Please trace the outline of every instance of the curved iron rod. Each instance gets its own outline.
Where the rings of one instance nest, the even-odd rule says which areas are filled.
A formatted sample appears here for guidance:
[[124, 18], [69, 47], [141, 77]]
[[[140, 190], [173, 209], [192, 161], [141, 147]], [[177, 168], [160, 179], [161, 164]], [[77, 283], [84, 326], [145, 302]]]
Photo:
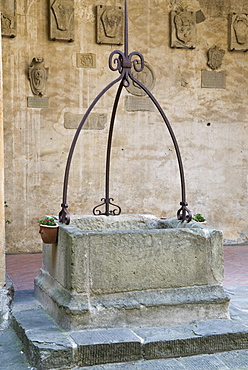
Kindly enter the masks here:
[[106, 163], [106, 180], [105, 184], [106, 198], [107, 203], [106, 204], [106, 214], [109, 215], [109, 201], [108, 203], [109, 197], [109, 186], [110, 166], [110, 158], [111, 154], [112, 142], [113, 132], [116, 114], [117, 109], [121, 93], [123, 88], [124, 82], [124, 78], [123, 78], [120, 83], [117, 91], [112, 111], [111, 119], [110, 124], [108, 140], [107, 148]]
[[[182, 210], [182, 220], [185, 220], [187, 218], [188, 222], [190, 221], [192, 217], [191, 213], [187, 208], [186, 195], [185, 184], [185, 180], [183, 167], [182, 160], [178, 144], [175, 135], [167, 117], [166, 116], [160, 105], [152, 93], [138, 80], [131, 74], [133, 73], [129, 73], [129, 77], [144, 91], [145, 91], [152, 101], [157, 108], [163, 119], [167, 127], [174, 145], [178, 161], [180, 175], [181, 185], [181, 190], [182, 202], [180, 203], [182, 206], [180, 210], [181, 212]], [[188, 217], [186, 216], [186, 212], [188, 212]]]
[[70, 223], [70, 219], [69, 214], [66, 209], [67, 207], [68, 209], [67, 200], [67, 195], [68, 183], [70, 167], [72, 159], [72, 158], [75, 148], [80, 132], [84, 124], [90, 113], [96, 104], [105, 93], [115, 84], [123, 78], [122, 73], [119, 77], [107, 85], [97, 96], [91, 104], [87, 110], [80, 123], [74, 136], [70, 149], [68, 156], [67, 161], [64, 177], [63, 196], [62, 204], [61, 205], [62, 209], [59, 214], [59, 221], [63, 223], [69, 224]]

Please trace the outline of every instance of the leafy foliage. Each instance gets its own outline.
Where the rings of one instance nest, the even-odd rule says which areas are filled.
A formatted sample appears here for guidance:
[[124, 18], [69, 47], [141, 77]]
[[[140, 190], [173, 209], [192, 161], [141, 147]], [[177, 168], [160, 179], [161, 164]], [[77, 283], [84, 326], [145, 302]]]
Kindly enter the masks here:
[[197, 215], [196, 213], [192, 219], [193, 219], [193, 220], [198, 222], [202, 222], [206, 221], [204, 217], [199, 213]]
[[37, 222], [41, 225], [53, 226], [56, 226], [56, 224], [53, 217], [45, 217], [41, 220]]

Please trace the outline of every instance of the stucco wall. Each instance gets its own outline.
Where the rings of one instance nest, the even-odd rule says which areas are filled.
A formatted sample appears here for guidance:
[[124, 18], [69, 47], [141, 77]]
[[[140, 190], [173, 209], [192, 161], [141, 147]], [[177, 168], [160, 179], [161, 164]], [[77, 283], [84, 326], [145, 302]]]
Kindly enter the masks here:
[[[5, 226], [4, 203], [4, 157], [3, 136], [3, 102], [2, 79], [2, 43], [0, 39], [0, 291], [5, 284]], [[0, 311], [2, 307], [0, 303]], [[0, 26], [1, 29], [1, 23]], [[1, 290], [0, 293], [1, 296]]]
[[[225, 242], [243, 242], [247, 240], [248, 234], [246, 223], [248, 186], [247, 169], [248, 152], [247, 147], [248, 128], [247, 89], [248, 76], [247, 69], [248, 56], [246, 52], [228, 51], [228, 14], [232, 12], [248, 13], [248, 6], [242, 0], [210, 1], [131, 0], [129, 6], [129, 51], [139, 50], [152, 67], [156, 77], [156, 83], [152, 91], [163, 108], [175, 132], [180, 148], [184, 164], [189, 208], [195, 213], [201, 212], [212, 226], [223, 230]], [[109, 2], [75, 0], [75, 42], [49, 41], [48, 1], [18, 0], [17, 5], [17, 37], [3, 39], [5, 167], [5, 183], [6, 217], [11, 223], [6, 224], [7, 252], [40, 251], [41, 245], [36, 221], [46, 214], [58, 214], [61, 203], [64, 171], [67, 155], [75, 130], [64, 127], [66, 113], [83, 115], [88, 106], [105, 85], [118, 76], [118, 72], [111, 72], [108, 67], [108, 55], [115, 49], [124, 49], [119, 45], [96, 44], [96, 5]], [[175, 216], [181, 200], [178, 166], [172, 143], [164, 123], [156, 112], [137, 111], [129, 113], [126, 109], [126, 96], [133, 96], [124, 91], [119, 107], [115, 129], [112, 154], [110, 194], [121, 207], [123, 213], [152, 213], [158, 216]], [[93, 208], [104, 195], [105, 154], [111, 108], [116, 88], [112, 88], [94, 109], [94, 113], [107, 115], [108, 120], [103, 130], [83, 130], [74, 155], [69, 182], [68, 200], [70, 214], [91, 214]], [[196, 11], [201, 10], [206, 19], [197, 25], [196, 49], [171, 48], [169, 13], [180, 5]], [[27, 97], [33, 96], [28, 79], [28, 68], [34, 57], [43, 57], [49, 72], [45, 94], [49, 99], [49, 108], [27, 108]], [[207, 51], [215, 45], [226, 51], [219, 71], [226, 71], [226, 88], [201, 88], [201, 69], [212, 71], [207, 65]], [[96, 55], [96, 68], [77, 68], [76, 53], [92, 53]]]

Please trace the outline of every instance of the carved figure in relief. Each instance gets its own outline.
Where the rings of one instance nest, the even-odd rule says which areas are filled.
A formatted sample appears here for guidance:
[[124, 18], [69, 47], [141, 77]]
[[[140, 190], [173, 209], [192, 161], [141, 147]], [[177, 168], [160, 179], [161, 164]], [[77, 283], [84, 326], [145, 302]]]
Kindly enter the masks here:
[[176, 30], [176, 35], [179, 40], [184, 43], [190, 42], [192, 39], [194, 35], [195, 29], [195, 21], [194, 17], [193, 12], [187, 11], [188, 10], [184, 10], [176, 14], [174, 19]]
[[245, 44], [248, 40], [248, 15], [246, 14], [237, 14], [233, 22], [233, 26], [235, 33], [236, 39], [239, 44]]
[[208, 63], [207, 63], [210, 68], [214, 70], [215, 70], [221, 67], [223, 56], [224, 58], [225, 51], [216, 46], [214, 47], [209, 49], [208, 52]]
[[71, 1], [65, 0], [55, 0], [53, 4], [52, 5], [52, 10], [53, 10], [57, 25], [57, 28], [61, 31], [65, 31], [69, 29], [72, 15], [74, 10]]
[[42, 96], [44, 93], [48, 76], [48, 68], [44, 68], [44, 59], [42, 58], [33, 58], [32, 62], [29, 68], [29, 77], [31, 89], [34, 95], [38, 95]]
[[106, 36], [111, 38], [115, 38], [117, 34], [117, 30], [122, 20], [122, 11], [117, 9], [118, 8], [109, 8], [104, 11], [101, 17], [101, 20], [103, 25], [104, 31]]

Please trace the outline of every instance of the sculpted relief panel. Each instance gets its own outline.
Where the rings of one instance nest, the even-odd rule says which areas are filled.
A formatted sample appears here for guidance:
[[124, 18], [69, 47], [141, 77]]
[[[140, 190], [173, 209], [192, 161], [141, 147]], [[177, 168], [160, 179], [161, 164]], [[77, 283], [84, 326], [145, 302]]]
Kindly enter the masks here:
[[217, 46], [214, 47], [209, 49], [208, 52], [208, 61], [207, 63], [210, 68], [214, 70], [219, 69], [222, 63], [222, 62], [225, 52], [223, 49], [221, 49]]
[[3, 36], [14, 37], [16, 36], [16, 0], [0, 0], [1, 21], [2, 23], [2, 34]]
[[53, 40], [74, 41], [74, 0], [50, 0], [50, 38]]
[[195, 13], [190, 11], [184, 10], [178, 11], [171, 11], [171, 47], [180, 48], [195, 48], [196, 36], [196, 17]]
[[45, 91], [48, 75], [48, 71], [49, 69], [44, 66], [44, 59], [42, 58], [33, 58], [31, 65], [29, 67], [29, 74], [30, 86], [32, 91], [34, 95], [43, 96]]
[[115, 45], [123, 44], [124, 17], [123, 10], [122, 6], [111, 6], [97, 5], [97, 43], [104, 44], [117, 44]]
[[248, 14], [242, 13], [236, 14], [238, 13], [231, 13], [229, 19], [229, 50], [247, 51], [248, 49]]

